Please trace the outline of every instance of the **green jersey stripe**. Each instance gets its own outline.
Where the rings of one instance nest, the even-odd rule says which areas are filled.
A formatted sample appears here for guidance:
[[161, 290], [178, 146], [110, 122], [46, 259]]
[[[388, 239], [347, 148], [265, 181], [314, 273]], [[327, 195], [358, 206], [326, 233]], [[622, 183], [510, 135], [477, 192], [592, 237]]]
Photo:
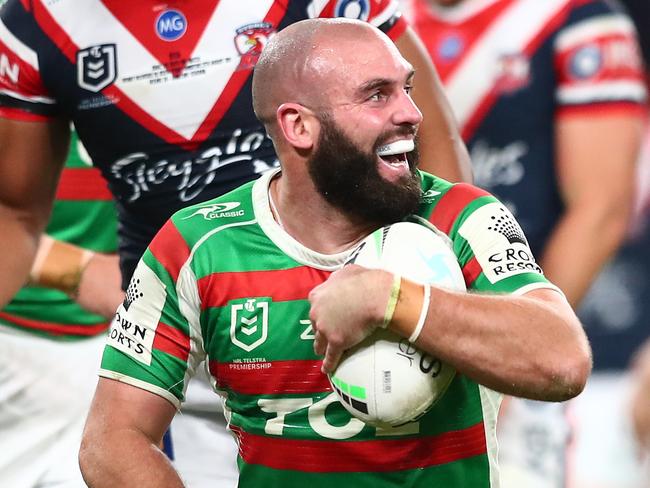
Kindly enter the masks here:
[[236, 427], [232, 427], [238, 438], [240, 455], [246, 463], [263, 465], [274, 469], [329, 473], [334, 472], [388, 472], [424, 468], [486, 454], [487, 450], [485, 432], [483, 423], [478, 423], [466, 429], [451, 431], [432, 436], [420, 436], [416, 438], [350, 441], [295, 439], [258, 435], [243, 431]]

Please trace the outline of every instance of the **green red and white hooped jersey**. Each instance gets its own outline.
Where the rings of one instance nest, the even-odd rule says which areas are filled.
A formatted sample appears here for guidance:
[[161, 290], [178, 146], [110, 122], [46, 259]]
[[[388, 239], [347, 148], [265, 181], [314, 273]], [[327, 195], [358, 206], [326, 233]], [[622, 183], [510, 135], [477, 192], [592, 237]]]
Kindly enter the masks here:
[[[495, 427], [500, 395], [459, 374], [442, 399], [418, 421], [388, 430], [378, 430], [352, 417], [335, 398], [326, 376], [320, 372], [321, 358], [314, 354], [308, 302], [308, 292], [346, 262], [349, 252], [326, 256], [308, 249], [286, 234], [273, 218], [267, 197], [271, 173], [219, 198], [175, 213], [153, 240], [136, 269], [125, 299], [111, 326], [100, 375], [152, 391], [179, 407], [188, 381], [200, 360], [206, 360], [214, 387], [224, 398], [229, 425], [239, 440], [240, 487], [422, 486], [497, 487]], [[535, 288], [556, 288], [544, 278], [533, 259], [521, 230], [507, 210], [494, 197], [471, 185], [450, 183], [422, 173], [423, 197], [420, 213], [450, 237], [470, 291], [522, 293]]]
[[[114, 204], [106, 182], [98, 169], [94, 168], [73, 130], [70, 152], [58, 184], [51, 216], [45, 233], [56, 239], [71, 243], [90, 250], [112, 254], [117, 248], [117, 218]], [[72, 339], [92, 336], [105, 332], [109, 325], [105, 318], [85, 311], [64, 293], [55, 289], [32, 286], [26, 286], [20, 290], [14, 298], [0, 313], [0, 324], [11, 326], [27, 332], [63, 339]]]

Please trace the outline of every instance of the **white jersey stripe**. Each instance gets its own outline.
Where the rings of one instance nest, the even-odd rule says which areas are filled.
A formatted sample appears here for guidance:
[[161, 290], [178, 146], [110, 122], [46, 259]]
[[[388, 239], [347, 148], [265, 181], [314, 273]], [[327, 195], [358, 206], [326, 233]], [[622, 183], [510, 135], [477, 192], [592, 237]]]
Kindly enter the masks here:
[[[224, 88], [239, 65], [240, 57], [234, 42], [237, 28], [264, 20], [258, 16], [260, 11], [268, 11], [273, 4], [273, 0], [221, 0], [196, 47], [192, 55], [206, 64], [201, 67], [206, 73], [191, 79], [180, 77], [174, 79], [170, 73], [160, 70], [161, 82], [156, 84], [156, 90], [150, 89], [149, 79], [145, 76], [151, 73], [151, 67], [161, 64], [112, 14], [100, 0], [55, 1], [42, 4], [81, 50], [98, 44], [116, 43], [122, 52], [129, 52], [129, 56], [117, 55], [118, 80], [113, 84], [149, 115], [187, 140], [191, 139], [209, 114]], [[91, 28], [86, 27], [85, 18], [94, 18]], [[194, 112], [191, 117], [182, 117], [188, 112], [186, 107], [191, 107]], [[215, 52], [214, 46], [221, 46], [219, 52]], [[134, 79], [139, 75], [145, 75], [144, 79]]]
[[562, 87], [557, 90], [556, 96], [558, 103], [562, 105], [569, 104], [577, 104], [591, 102], [600, 102], [622, 100], [632, 100], [642, 102], [646, 99], [646, 94], [645, 89], [642, 83], [631, 81], [617, 81], [613, 82], [603, 82], [591, 84], [587, 86], [572, 86]]
[[0, 94], [6, 95], [12, 98], [17, 99], [31, 103], [51, 104], [55, 104], [56, 100], [47, 97], [37, 96], [30, 97], [11, 90], [5, 89], [0, 89]]
[[39, 66], [38, 57], [36, 53], [17, 38], [9, 31], [4, 23], [0, 19], [0, 37], [10, 50], [22, 60], [33, 68], [38, 72]]
[[[516, 54], [540, 33], [550, 20], [566, 5], [568, 0], [524, 0], [516, 2], [497, 19], [492, 24], [466, 55], [459, 66], [446, 82], [446, 90], [460, 126], [464, 128], [485, 98], [492, 90], [497, 73], [495, 54]], [[508, 32], [508, 36], [503, 36], [502, 32]], [[480, 72], [482, 76], [475, 76]]]
[[591, 41], [596, 38], [614, 34], [635, 35], [635, 30], [633, 24], [629, 19], [620, 16], [608, 15], [604, 15], [580, 22], [571, 27], [566, 28], [563, 33], [558, 36], [555, 45], [557, 50], [562, 51], [569, 49], [586, 41]]

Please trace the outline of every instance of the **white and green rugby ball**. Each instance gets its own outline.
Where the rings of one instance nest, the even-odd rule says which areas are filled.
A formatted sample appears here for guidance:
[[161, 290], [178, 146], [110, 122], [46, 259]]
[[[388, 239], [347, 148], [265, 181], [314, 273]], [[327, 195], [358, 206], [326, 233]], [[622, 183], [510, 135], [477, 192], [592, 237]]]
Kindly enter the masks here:
[[[355, 347], [345, 352], [337, 368], [330, 376], [330, 382], [341, 403], [351, 414], [369, 424], [380, 427], [396, 426], [415, 420], [427, 411], [445, 392], [455, 374], [455, 370], [448, 365], [419, 350], [405, 339], [387, 330], [377, 329], [372, 335]], [[400, 222], [379, 229], [363, 240], [352, 254], [349, 261], [365, 267], [385, 269], [420, 283], [431, 284], [459, 291], [466, 290], [462, 273], [446, 236], [424, 223]]]

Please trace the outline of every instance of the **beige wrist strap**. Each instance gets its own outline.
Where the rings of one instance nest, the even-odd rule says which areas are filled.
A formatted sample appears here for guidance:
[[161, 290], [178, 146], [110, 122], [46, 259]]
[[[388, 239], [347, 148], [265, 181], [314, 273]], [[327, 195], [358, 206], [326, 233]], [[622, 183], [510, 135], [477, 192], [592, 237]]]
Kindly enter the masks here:
[[40, 286], [58, 289], [72, 296], [76, 294], [84, 270], [95, 253], [77, 246], [53, 239], [43, 234], [30, 274], [30, 282]]
[[414, 343], [418, 338], [424, 326], [430, 302], [430, 287], [409, 280], [402, 277], [400, 281], [399, 295], [389, 325], [391, 330], [403, 336], [408, 338], [409, 342]]

